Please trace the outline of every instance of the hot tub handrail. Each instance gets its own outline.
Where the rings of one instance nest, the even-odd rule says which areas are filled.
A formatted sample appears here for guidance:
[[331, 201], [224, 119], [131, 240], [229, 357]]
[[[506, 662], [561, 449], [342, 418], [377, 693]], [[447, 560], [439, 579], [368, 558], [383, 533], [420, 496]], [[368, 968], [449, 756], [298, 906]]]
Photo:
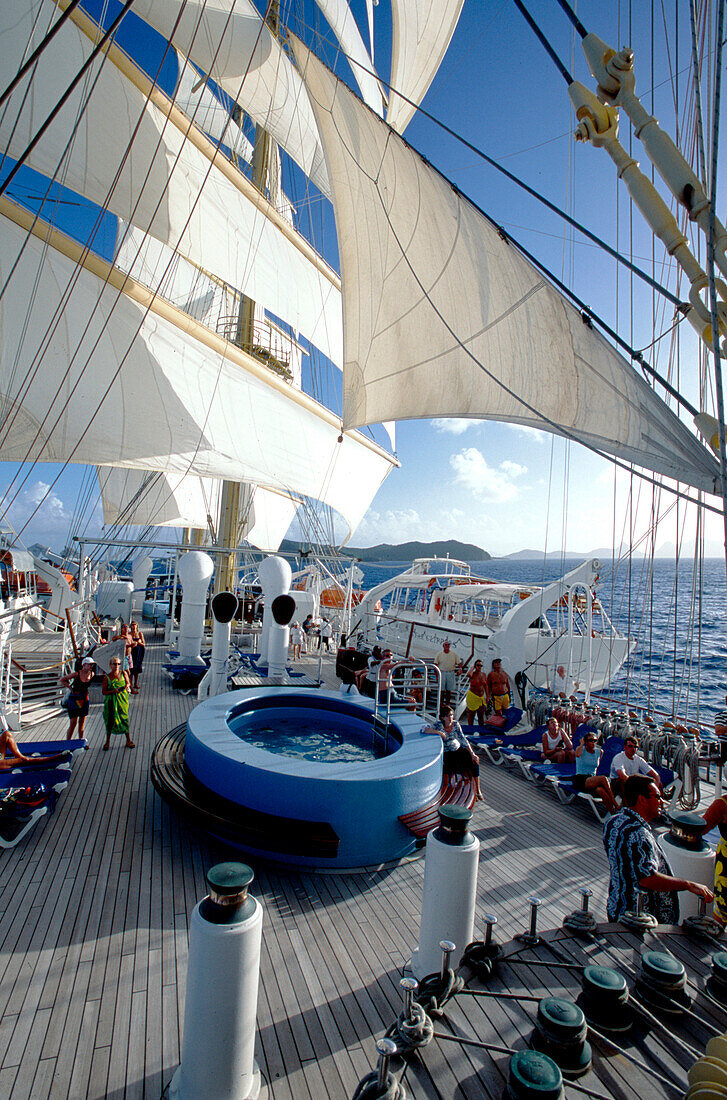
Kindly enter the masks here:
[[[394, 673], [401, 668], [419, 669], [424, 673], [421, 709], [423, 717], [426, 712], [426, 703], [429, 686], [429, 675], [432, 674], [436, 683], [437, 701], [436, 710], [439, 714], [441, 697], [441, 671], [437, 665], [433, 665], [420, 658], [402, 658], [393, 663], [388, 672], [385, 683], [386, 691], [386, 738], [385, 749], [388, 749], [388, 731], [390, 719], [391, 701], [392, 692], [394, 691], [393, 678]], [[377, 684], [375, 693], [374, 706], [374, 722], [379, 716], [380, 692]]]

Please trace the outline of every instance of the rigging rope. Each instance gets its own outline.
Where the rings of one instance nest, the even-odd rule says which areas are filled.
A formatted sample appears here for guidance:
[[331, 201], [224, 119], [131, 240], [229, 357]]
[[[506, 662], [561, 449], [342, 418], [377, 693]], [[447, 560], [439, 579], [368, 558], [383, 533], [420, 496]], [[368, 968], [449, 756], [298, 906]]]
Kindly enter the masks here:
[[[95, 410], [92, 414], [86, 428], [81, 434], [80, 438], [71, 452], [71, 457], [65, 461], [55, 480], [49, 488], [49, 490], [54, 487], [63, 471], [71, 460], [81, 442], [90, 428], [94, 417], [100, 408], [119, 374], [124, 363], [130, 352], [134, 341], [138, 335], [145, 320], [151, 308], [151, 302], [144, 311], [136, 332], [133, 337], [125, 354], [121, 360], [105, 392], [98, 403]], [[91, 361], [92, 356], [102, 337], [117, 304], [123, 296], [122, 291], [119, 291], [106, 316], [100, 332], [95, 343], [88, 356], [85, 364], [81, 369], [78, 379], [71, 392], [71, 395], [78, 386], [85, 371], [89, 366]], [[97, 310], [100, 306], [101, 295], [100, 294], [79, 341], [75, 352], [65, 372], [64, 378], [68, 376], [76, 356], [80, 350], [82, 340], [86, 333]], [[109, 194], [109, 198], [114, 189], [124, 163], [131, 150], [131, 144], [144, 116], [142, 113], [134, 129], [132, 136], [129, 142], [120, 167], [113, 182]], [[186, 231], [194, 211], [199, 201], [201, 194], [201, 189], [200, 192], [192, 204], [188, 217], [180, 233], [180, 240]], [[171, 43], [168, 41], [161, 60], [158, 67], [156, 76], [152, 82], [152, 90], [156, 85], [157, 80], [168, 51], [171, 49]], [[27, 462], [33, 446], [38, 437], [38, 433], [43, 426], [50, 413], [50, 408], [48, 413], [39, 427], [35, 437], [28, 449], [26, 456]], [[60, 311], [56, 311], [58, 315], [56, 326], [60, 321], [68, 296], [68, 286], [67, 291], [62, 297]], [[37, 460], [31, 462], [30, 469], [16, 491], [16, 496], [25, 483], [35, 465]], [[156, 215], [163, 201], [166, 190], [166, 186], [160, 197], [152, 214], [152, 218]], [[173, 164], [169, 170], [169, 175], [175, 169], [180, 159], [183, 142], [176, 156]], [[79, 266], [69, 282], [69, 287], [74, 286], [78, 280], [81, 268]], [[169, 122], [169, 115], [165, 119], [164, 127], [161, 132], [157, 144], [157, 150], [161, 145], [166, 126]], [[204, 437], [204, 425], [200, 430], [200, 437], [194, 452], [195, 456]], [[27, 520], [22, 529], [24, 530], [40, 508], [42, 501]], [[174, 253], [162, 276], [163, 280], [166, 276], [175, 258]], [[62, 409], [54, 424], [51, 428], [49, 434], [53, 432], [61, 420], [62, 414]], [[210, 162], [203, 183], [208, 179], [213, 167], [211, 160]], [[90, 252], [90, 243], [84, 247], [82, 259]], [[241, 87], [249, 71], [250, 63], [248, 63], [248, 67], [243, 75], [240, 86]], [[103, 281], [103, 288], [107, 286], [111, 272], [109, 271], [106, 277]], [[222, 43], [222, 35], [215, 54], [215, 59], [221, 47]], [[180, 10], [175, 23], [175, 29], [178, 22], [181, 17], [182, 11]], [[141, 191], [134, 209], [136, 210], [141, 200]], [[206, 424], [211, 408], [211, 402], [204, 422]], [[232, 9], [229, 10], [227, 18], [228, 22], [232, 15]], [[194, 457], [188, 462], [188, 470], [190, 470]], [[258, 39], [262, 33], [263, 27], [262, 24], [258, 33]], [[103, 37], [101, 41], [104, 42], [108, 37], [108, 31]], [[147, 172], [147, 180], [151, 172], [151, 164]], [[140, 245], [136, 255], [137, 260], [142, 246]], [[106, 56], [105, 52], [101, 64], [103, 65]], [[46, 330], [46, 335], [42, 338], [45, 340], [48, 335], [48, 330]], [[98, 226], [100, 219], [100, 214], [96, 224]], [[61, 379], [57, 393], [60, 392]], [[187, 134], [183, 140], [187, 141]], [[115, 20], [113, 26], [119, 21]], [[233, 120], [229, 119], [228, 125]], [[38, 370], [39, 362], [35, 369]], [[149, 100], [149, 96], [147, 96], [147, 103]], [[134, 0], [129, 0], [130, 4]], [[143, 193], [143, 186], [141, 190]]]
[[4, 104], [29, 70], [33, 67], [51, 41], [69, 18], [72, 12], [82, 0], [70, 0], [66, 9], [62, 11], [57, 21], [53, 24], [37, 47], [22, 65], [15, 76], [0, 95], [0, 107]]

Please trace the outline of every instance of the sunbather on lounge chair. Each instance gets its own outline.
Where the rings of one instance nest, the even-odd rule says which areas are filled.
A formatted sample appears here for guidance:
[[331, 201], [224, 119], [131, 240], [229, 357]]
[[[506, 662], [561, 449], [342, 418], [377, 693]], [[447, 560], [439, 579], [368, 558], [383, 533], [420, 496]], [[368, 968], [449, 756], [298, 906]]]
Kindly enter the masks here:
[[547, 729], [543, 734], [542, 741], [542, 759], [557, 763], [570, 762], [574, 761], [575, 757], [571, 741], [568, 735], [555, 718], [550, 718]]
[[64, 762], [70, 758], [69, 753], [64, 752], [30, 757], [25, 755], [20, 751], [14, 738], [7, 726], [7, 722], [4, 716], [0, 711], [0, 771], [8, 771], [20, 765], [43, 766]]
[[576, 791], [587, 791], [600, 797], [609, 813], [616, 813], [617, 805], [608, 778], [602, 775], [597, 775], [596, 772], [602, 753], [596, 746], [596, 734], [587, 730], [581, 743], [575, 751], [576, 761], [576, 770], [573, 780], [573, 785]]

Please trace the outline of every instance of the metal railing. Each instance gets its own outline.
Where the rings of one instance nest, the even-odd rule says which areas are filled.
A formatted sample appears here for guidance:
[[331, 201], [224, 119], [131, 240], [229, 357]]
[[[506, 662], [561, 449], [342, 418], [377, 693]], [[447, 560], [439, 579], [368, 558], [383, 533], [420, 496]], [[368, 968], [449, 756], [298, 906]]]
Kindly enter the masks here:
[[[245, 349], [272, 369], [288, 378], [293, 377], [290, 367], [291, 355], [291, 343], [280, 333], [264, 322], [255, 321], [252, 326], [250, 346]], [[239, 346], [239, 319], [236, 314], [219, 317], [216, 327], [216, 332], [226, 340]]]
[[13, 715], [17, 715], [17, 723], [19, 727], [22, 719], [23, 669], [12, 657], [12, 646], [9, 638], [5, 638], [0, 643], [2, 647], [0, 651], [0, 703], [4, 711]]
[[[421, 714], [425, 717], [430, 686], [429, 678], [431, 673], [436, 691], [436, 713], [439, 714], [441, 699], [442, 673], [437, 665], [429, 664], [424, 659], [399, 659], [392, 664], [383, 683], [386, 698], [385, 719], [379, 714], [379, 708], [383, 706], [382, 695], [382, 682], [377, 679], [375, 691], [373, 723], [384, 721], [386, 729], [386, 749], [388, 749], [388, 732], [393, 694], [398, 694], [393, 681], [394, 675], [399, 670], [409, 670], [410, 675], [404, 677], [403, 690], [422, 691], [421, 704]], [[411, 672], [418, 671], [416, 683], [412, 684]], [[419, 708], [417, 699], [412, 710], [416, 713]]]

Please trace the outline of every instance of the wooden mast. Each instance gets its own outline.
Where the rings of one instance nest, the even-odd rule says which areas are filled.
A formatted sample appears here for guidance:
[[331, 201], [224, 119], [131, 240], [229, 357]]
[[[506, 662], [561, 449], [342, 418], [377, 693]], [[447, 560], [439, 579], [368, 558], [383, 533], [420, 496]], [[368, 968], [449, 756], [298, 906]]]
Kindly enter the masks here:
[[[242, 523], [247, 517], [241, 513], [241, 502], [249, 511], [250, 497], [242, 492], [241, 482], [223, 481], [217, 535], [217, 546], [237, 547]], [[271, 161], [275, 148], [271, 135], [256, 123], [252, 165], [251, 182], [260, 193], [265, 195]], [[241, 294], [234, 342], [242, 349], [253, 354], [255, 301], [247, 295]], [[234, 591], [238, 578], [238, 553], [234, 551], [219, 558], [215, 578], [215, 591]], [[279, 30], [279, 0], [270, 0], [265, 22], [276, 37]]]

